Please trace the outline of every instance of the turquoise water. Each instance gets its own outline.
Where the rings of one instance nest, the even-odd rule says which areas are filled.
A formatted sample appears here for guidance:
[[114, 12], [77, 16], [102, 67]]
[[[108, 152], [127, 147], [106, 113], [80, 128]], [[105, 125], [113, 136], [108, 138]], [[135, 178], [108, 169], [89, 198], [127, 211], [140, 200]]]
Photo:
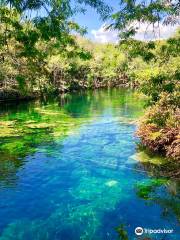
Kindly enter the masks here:
[[[136, 121], [143, 113], [144, 101], [138, 97], [137, 93], [122, 89], [114, 89], [67, 95], [61, 98], [18, 104], [1, 105], [0, 110], [0, 198], [0, 240], [76, 240], [85, 239], [89, 240], [122, 239], [137, 239], [134, 230], [138, 226], [143, 228], [154, 229], [165, 228], [174, 230], [173, 234], [156, 234], [146, 235], [152, 239], [180, 239], [180, 233], [179, 229], [180, 217], [179, 185], [178, 181], [155, 177], [152, 170], [158, 167], [159, 161], [150, 164], [145, 161], [137, 161], [136, 138], [135, 139]], [[140, 239], [147, 239], [145, 234]]]

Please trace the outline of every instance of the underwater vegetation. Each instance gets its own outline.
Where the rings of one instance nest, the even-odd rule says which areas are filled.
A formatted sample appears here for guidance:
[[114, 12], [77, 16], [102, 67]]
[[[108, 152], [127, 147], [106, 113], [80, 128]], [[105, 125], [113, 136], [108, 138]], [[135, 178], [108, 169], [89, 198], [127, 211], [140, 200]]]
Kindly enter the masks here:
[[[177, 220], [180, 224], [180, 205], [179, 192], [180, 188], [179, 181], [174, 181], [166, 179], [161, 178], [155, 179], [156, 178], [148, 180], [147, 181], [138, 183], [135, 187], [137, 196], [142, 199], [146, 200], [148, 203], [152, 204], [154, 203], [159, 204], [162, 208], [162, 216], [168, 218], [173, 213], [176, 217]], [[161, 189], [161, 191], [158, 190]]]
[[[104, 91], [97, 92], [96, 98], [91, 90], [88, 94], [83, 93], [81, 94], [68, 95], [63, 98], [63, 104], [62, 99], [54, 100], [49, 100], [51, 103], [38, 101], [27, 103], [21, 103], [18, 105], [13, 105], [12, 108], [7, 106], [8, 112], [2, 113], [0, 116], [0, 152], [1, 178], [9, 173], [7, 172], [10, 165], [15, 168], [23, 164], [23, 158], [28, 155], [36, 152], [38, 146], [44, 144], [51, 143], [61, 139], [70, 134], [81, 125], [94, 118], [97, 112], [108, 106], [118, 106], [119, 102], [122, 106], [127, 103], [125, 101], [126, 95], [121, 90], [121, 97], [117, 96], [118, 91], [114, 90], [108, 93], [109, 97], [104, 101], [101, 100], [104, 98]], [[129, 102], [128, 108], [131, 112], [131, 105], [134, 97], [130, 92], [127, 101]], [[95, 113], [91, 111], [92, 106], [96, 106], [96, 111]], [[112, 94], [116, 97], [113, 102], [110, 101]], [[142, 104], [140, 100], [137, 108], [141, 109]], [[137, 112], [134, 110], [134, 117], [136, 117]], [[127, 121], [127, 120], [124, 115], [124, 120]], [[117, 97], [121, 101], [118, 102]], [[60, 107], [62, 103], [64, 107]], [[14, 171], [10, 170], [11, 174]], [[101, 139], [97, 141], [103, 140]]]
[[[22, 112], [12, 113], [8, 115], [4, 115], [0, 116], [0, 164], [1, 178], [5, 177], [10, 171], [11, 176], [15, 169], [23, 164], [23, 158], [27, 156], [36, 152], [38, 146], [49, 143], [49, 144], [59, 139], [63, 138], [74, 129], [78, 127], [80, 123], [84, 122], [84, 119], [74, 119], [59, 109], [58, 105], [51, 105], [50, 107], [46, 106], [47, 107], [40, 108], [36, 107], [30, 108], [28, 112]], [[39, 104], [36, 102], [35, 106]]]
[[150, 181], [138, 183], [136, 187], [137, 189], [137, 193], [138, 197], [142, 198], [146, 200], [148, 200], [152, 199], [153, 197], [151, 198], [151, 195], [155, 192], [156, 188], [160, 187], [161, 186], [167, 182], [167, 180], [165, 179], [153, 179]]

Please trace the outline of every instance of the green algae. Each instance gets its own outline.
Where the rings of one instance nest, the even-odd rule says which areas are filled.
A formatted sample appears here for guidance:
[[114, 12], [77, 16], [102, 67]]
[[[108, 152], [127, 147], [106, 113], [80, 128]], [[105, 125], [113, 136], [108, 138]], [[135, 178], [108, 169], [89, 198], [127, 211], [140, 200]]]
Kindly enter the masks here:
[[153, 180], [149, 180], [145, 182], [137, 183], [136, 188], [137, 191], [136, 192], [138, 196], [139, 197], [145, 200], [148, 200], [153, 199], [153, 196], [152, 196], [156, 189], [157, 188], [167, 183], [169, 181], [166, 179], [151, 179]]
[[3, 144], [3, 150], [5, 150], [9, 152], [10, 154], [14, 154], [15, 155], [20, 152], [22, 153], [22, 152], [26, 151], [26, 147], [24, 143], [20, 140], [16, 140], [16, 141]]
[[30, 124], [25, 125], [29, 128], [35, 129], [39, 129], [52, 128], [56, 126], [55, 124], [47, 123], [34, 123]]
[[39, 108], [35, 108], [35, 110], [39, 112], [41, 114], [52, 116], [59, 116], [60, 114], [60, 112], [51, 110], [47, 110]]
[[126, 230], [125, 231], [125, 227], [124, 224], [122, 224], [114, 229], [117, 231], [118, 235], [121, 240], [128, 240], [129, 238], [128, 239], [128, 234]]
[[[56, 104], [48, 104], [45, 108], [41, 107], [36, 107], [40, 102], [34, 102], [31, 107], [22, 111], [14, 111], [10, 112], [6, 115], [0, 115], [0, 156], [6, 156], [6, 161], [1, 161], [4, 159], [0, 157], [0, 163], [1, 169], [4, 169], [4, 174], [1, 174], [1, 178], [5, 180], [9, 178], [9, 176], [13, 174], [15, 175], [17, 170], [21, 165], [14, 165], [13, 162], [18, 162], [20, 158], [24, 158], [28, 155], [32, 154], [36, 152], [39, 146], [49, 142], [59, 141], [69, 134], [73, 134], [74, 130], [76, 129], [88, 119], [84, 118], [74, 118], [66, 113]], [[47, 156], [49, 153], [47, 150], [46, 152]], [[21, 162], [23, 163], [23, 159]]]
[[20, 134], [18, 130], [16, 129], [15, 128], [15, 121], [0, 121], [0, 138], [11, 137], [19, 136]]
[[0, 127], [0, 138], [11, 137], [15, 137], [20, 136], [19, 132], [18, 131], [8, 127]]
[[[180, 221], [180, 211], [179, 190], [179, 183], [170, 180], [165, 178], [156, 179], [153, 179], [142, 182], [137, 183], [135, 187], [137, 196], [142, 199], [147, 201], [152, 204], [154, 203], [159, 205], [160, 206], [161, 206], [162, 211], [162, 215], [164, 218], [168, 218], [168, 216], [172, 216], [172, 213], [176, 218], [179, 225]], [[163, 187], [166, 191], [170, 193], [165, 195], [160, 191], [157, 190]]]
[[168, 161], [165, 158], [158, 155], [153, 155], [153, 156], [149, 154], [144, 151], [140, 151], [142, 152], [138, 152], [130, 157], [131, 158], [134, 160], [138, 161], [142, 163], [151, 163], [155, 165], [162, 165]]
[[[34, 148], [36, 144], [40, 143], [42, 140], [45, 142], [53, 138], [57, 138], [61, 136], [65, 136], [69, 130], [70, 131], [79, 126], [80, 122], [78, 119], [77, 124], [75, 120], [69, 116], [65, 116], [67, 115], [61, 110], [57, 108], [55, 111], [59, 110], [59, 117], [56, 122], [53, 114], [49, 114], [49, 112], [43, 111], [42, 115], [34, 113], [34, 111], [26, 114], [21, 113], [16, 115], [12, 114], [5, 118], [1, 117], [0, 134], [0, 138], [7, 138], [7, 140], [2, 142], [0, 147], [0, 151], [7, 151], [10, 153], [18, 154], [22, 155], [22, 152], [25, 152], [25, 149]], [[49, 115], [47, 119], [45, 115]], [[34, 117], [37, 116], [37, 118]], [[50, 135], [49, 133], [50, 130]]]

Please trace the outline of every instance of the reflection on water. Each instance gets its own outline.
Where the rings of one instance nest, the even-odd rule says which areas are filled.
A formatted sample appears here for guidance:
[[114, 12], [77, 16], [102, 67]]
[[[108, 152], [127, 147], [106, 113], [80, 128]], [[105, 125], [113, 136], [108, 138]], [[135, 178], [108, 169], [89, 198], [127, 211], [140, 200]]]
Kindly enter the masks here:
[[[135, 227], [139, 226], [147, 228], [163, 228], [174, 229], [174, 234], [165, 236], [153, 235], [153, 239], [179, 239], [178, 231], [180, 219], [179, 195], [180, 191], [178, 182], [153, 176], [153, 171], [149, 171], [150, 167], [145, 167], [147, 163], [147, 157], [142, 161], [137, 161], [136, 147], [134, 133], [136, 128], [135, 122], [143, 113], [143, 100], [138, 98], [137, 93], [122, 89], [116, 89], [67, 95], [59, 99], [48, 99], [48, 101], [39, 101], [27, 103], [4, 105], [0, 107], [0, 240], [33, 240], [50, 240], [59, 239], [66, 240], [91, 239], [95, 240], [114, 239], [136, 239], [134, 232]], [[149, 164], [153, 167], [163, 163], [153, 159]]]

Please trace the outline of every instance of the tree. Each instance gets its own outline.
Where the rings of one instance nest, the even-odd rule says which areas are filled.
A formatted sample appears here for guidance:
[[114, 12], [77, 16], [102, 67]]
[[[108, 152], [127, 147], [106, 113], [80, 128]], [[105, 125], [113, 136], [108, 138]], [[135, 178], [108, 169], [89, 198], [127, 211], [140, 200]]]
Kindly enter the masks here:
[[113, 23], [109, 26], [115, 29], [117, 29], [121, 31], [121, 35], [120, 33], [121, 38], [126, 38], [132, 36], [137, 32], [139, 28], [141, 23], [146, 23], [155, 25], [160, 23], [167, 24], [175, 24], [179, 23], [180, 9], [180, 2], [177, 0], [121, 0], [120, 6], [120, 10], [114, 14], [112, 16]]
[[[111, 9], [101, 0], [95, 0], [91, 1], [87, 0], [75, 0], [75, 6], [72, 5], [70, 0], [21, 0], [2, 0], [0, 4], [0, 23], [1, 27], [0, 32], [0, 57], [1, 65], [0, 78], [3, 82], [3, 86], [11, 86], [10, 79], [16, 85], [16, 80], [19, 84], [21, 90], [25, 90], [25, 85], [36, 86], [37, 80], [38, 78], [40, 88], [46, 84], [44, 80], [50, 79], [49, 73], [46, 68], [46, 64], [48, 55], [65, 53], [65, 55], [71, 57], [75, 55], [83, 59], [88, 55], [82, 48], [78, 46], [72, 32], [76, 32], [82, 34], [86, 31], [78, 25], [78, 24], [72, 21], [72, 16], [78, 11], [83, 11], [83, 7], [88, 5], [96, 9], [102, 18], [105, 18]], [[72, 45], [72, 51], [66, 51]], [[39, 80], [43, 78], [43, 82]]]

